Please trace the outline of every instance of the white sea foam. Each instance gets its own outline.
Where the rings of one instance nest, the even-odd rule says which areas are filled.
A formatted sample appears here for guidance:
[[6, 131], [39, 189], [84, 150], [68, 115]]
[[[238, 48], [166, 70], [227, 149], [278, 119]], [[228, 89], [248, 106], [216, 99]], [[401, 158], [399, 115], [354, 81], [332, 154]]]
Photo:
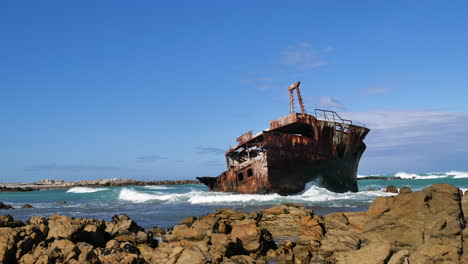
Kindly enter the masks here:
[[157, 195], [140, 192], [130, 189], [124, 188], [120, 191], [119, 195], [119, 199], [121, 200], [142, 203], [147, 201], [156, 199]]
[[276, 194], [261, 195], [259, 194], [237, 194], [217, 192], [199, 191], [192, 191], [185, 193], [159, 193], [155, 194], [154, 192], [149, 193], [127, 188], [123, 188], [120, 192], [119, 199], [124, 201], [128, 201], [136, 203], [142, 203], [150, 201], [157, 201], [167, 203], [178, 203], [183, 202], [193, 204], [233, 204], [244, 205], [267, 204], [290, 202], [304, 202], [314, 204], [323, 204], [329, 201], [336, 201], [336, 205], [353, 207], [352, 203], [367, 201], [372, 201], [376, 196], [394, 195], [378, 191], [367, 192], [369, 191], [353, 193], [352, 192], [342, 193], [335, 193], [319, 186], [314, 182], [306, 185], [306, 189], [301, 193], [296, 195], [284, 196]]
[[395, 177], [399, 177], [403, 179], [420, 179], [418, 180], [427, 179], [432, 179], [445, 178], [449, 175], [438, 173], [433, 173], [425, 175], [416, 174], [403, 172], [400, 172], [395, 174]]
[[448, 176], [453, 176], [454, 179], [464, 178], [468, 178], [468, 172], [458, 171], [449, 171], [451, 172], [444, 173]]
[[386, 176], [381, 174], [376, 174], [362, 175], [358, 174], [357, 177], [358, 178], [373, 177], [379, 177]]
[[192, 191], [187, 193], [183, 193], [163, 194], [161, 192], [153, 193], [148, 193], [142, 192], [127, 188], [122, 188], [119, 194], [119, 199], [121, 200], [133, 202], [138, 203], [142, 203], [153, 200], [157, 201], [172, 202], [176, 202], [180, 201], [187, 200], [196, 193], [204, 193], [202, 192], [196, 192]]
[[92, 193], [102, 191], [109, 190], [106, 188], [98, 188], [80, 187], [73, 187], [66, 192], [69, 193]]
[[149, 185], [151, 186], [144, 186], [144, 188], [156, 190], [161, 190], [172, 189], [171, 187], [163, 186], [153, 185]]
[[190, 197], [189, 202], [193, 204], [247, 204], [253, 204], [258, 203], [263, 204], [268, 203], [301, 202], [321, 204], [330, 201], [338, 201], [337, 205], [348, 207], [353, 207], [349, 202], [358, 201], [370, 201], [379, 196], [394, 195], [378, 191], [368, 192], [359, 192], [335, 193], [314, 184], [306, 187], [306, 190], [300, 194], [287, 196], [281, 196], [277, 194], [259, 195], [261, 194], [237, 194], [215, 193], [207, 193], [209, 192], [198, 193], [194, 196]]
[[236, 194], [214, 193], [206, 193], [209, 195], [203, 194], [198, 194], [189, 198], [188, 202], [195, 204], [228, 204], [233, 203], [240, 204], [252, 202], [268, 202], [277, 200], [281, 199], [281, 196], [277, 194], [260, 195], [258, 194]]

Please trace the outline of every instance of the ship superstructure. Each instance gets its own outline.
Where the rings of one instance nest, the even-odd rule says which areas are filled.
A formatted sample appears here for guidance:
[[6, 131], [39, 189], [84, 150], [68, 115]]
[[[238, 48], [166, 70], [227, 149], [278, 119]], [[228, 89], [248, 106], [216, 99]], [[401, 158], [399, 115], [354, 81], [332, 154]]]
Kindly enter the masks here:
[[[299, 88], [300, 81], [288, 87], [290, 98], [290, 114], [281, 118], [271, 121], [269, 128], [256, 134], [250, 131], [237, 138], [238, 144], [226, 151], [227, 170], [217, 177], [198, 177], [200, 181], [208, 186], [209, 190], [239, 193], [256, 193], [260, 194], [275, 193], [283, 195], [294, 194], [303, 191], [307, 182], [315, 181], [320, 185], [334, 192], [358, 191], [357, 182], [357, 172], [359, 161], [367, 146], [363, 141], [369, 131], [367, 127], [355, 125], [351, 120], [342, 119], [336, 112], [315, 108], [314, 115], [306, 114]], [[296, 113], [294, 107], [294, 92], [295, 90], [301, 113]]]

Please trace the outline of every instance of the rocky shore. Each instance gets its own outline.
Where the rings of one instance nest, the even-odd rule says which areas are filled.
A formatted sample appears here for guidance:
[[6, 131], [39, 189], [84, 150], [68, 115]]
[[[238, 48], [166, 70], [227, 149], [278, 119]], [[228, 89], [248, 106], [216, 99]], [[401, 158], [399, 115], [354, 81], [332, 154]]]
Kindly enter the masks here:
[[55, 180], [49, 179], [43, 180], [33, 183], [0, 183], [0, 192], [20, 192], [41, 190], [48, 189], [61, 189], [77, 187], [106, 187], [129, 186], [136, 186], [159, 185], [171, 185], [194, 184], [199, 184], [200, 182], [196, 180], [177, 180], [155, 181], [145, 181], [129, 179], [124, 179], [114, 178], [112, 179], [103, 179], [95, 180], [75, 181], [69, 182], [62, 180]]
[[181, 220], [179, 224], [167, 230], [156, 227], [146, 231], [125, 215], [116, 215], [109, 221], [90, 219], [76, 219], [61, 215], [54, 215], [49, 218], [34, 216], [24, 223], [7, 215], [0, 218], [0, 263], [166, 263], [170, 264], [195, 263], [299, 263], [316, 264], [320, 263], [379, 264], [468, 263], [468, 230], [465, 226], [468, 217], [468, 195], [464, 196], [458, 188], [447, 184], [437, 184], [420, 191], [413, 192], [407, 188], [403, 188], [394, 196], [376, 198], [366, 212], [334, 213], [323, 217], [299, 204], [281, 204], [265, 210], [249, 214], [228, 209], [220, 209], [214, 213], [197, 218], [191, 216]]

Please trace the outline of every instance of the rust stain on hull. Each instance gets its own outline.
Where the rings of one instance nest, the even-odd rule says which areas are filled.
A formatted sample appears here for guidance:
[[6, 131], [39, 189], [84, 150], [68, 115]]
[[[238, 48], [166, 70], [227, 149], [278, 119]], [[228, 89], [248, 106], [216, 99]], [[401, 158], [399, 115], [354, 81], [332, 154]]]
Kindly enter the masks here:
[[[227, 170], [217, 177], [201, 177], [197, 178], [211, 190], [226, 192], [260, 194], [277, 193], [283, 195], [295, 194], [303, 190], [307, 182], [316, 181], [326, 188], [335, 192], [358, 191], [357, 182], [357, 172], [359, 161], [367, 146], [363, 141], [369, 131], [367, 127], [353, 125], [351, 120], [341, 119], [335, 112], [331, 111], [316, 109], [315, 116], [305, 113], [299, 91], [299, 82], [288, 88], [290, 95], [291, 114], [278, 119], [271, 121], [269, 129], [254, 135], [251, 130], [238, 138], [238, 144], [226, 152]], [[293, 93], [296, 89], [302, 113], [294, 113]]]

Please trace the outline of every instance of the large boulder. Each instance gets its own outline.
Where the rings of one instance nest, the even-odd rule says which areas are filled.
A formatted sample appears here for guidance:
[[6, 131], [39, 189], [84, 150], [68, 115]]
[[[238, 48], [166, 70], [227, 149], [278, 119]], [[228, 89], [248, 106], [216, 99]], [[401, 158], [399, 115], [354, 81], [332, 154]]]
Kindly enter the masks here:
[[67, 216], [61, 215], [53, 215], [48, 219], [49, 226], [49, 230], [47, 238], [49, 239], [53, 238], [54, 239], [64, 239], [71, 240], [75, 239], [78, 232], [82, 229], [82, 225], [74, 219]]
[[174, 241], [189, 240], [196, 241], [203, 240], [208, 241], [210, 236], [214, 232], [217, 225], [219, 218], [212, 215], [208, 215], [202, 217], [190, 224], [190, 226], [185, 223], [174, 226], [172, 230], [169, 234], [165, 236], [165, 240], [170, 241]]
[[258, 250], [261, 246], [260, 241], [261, 233], [254, 220], [250, 219], [240, 221], [236, 222], [232, 227], [231, 236], [232, 241], [234, 241], [247, 252], [254, 252]]
[[0, 203], [0, 209], [14, 209], [14, 207], [10, 205], [7, 205], [1, 202]]
[[437, 184], [421, 191], [411, 192], [403, 192], [396, 196], [390, 197], [379, 197], [374, 201], [365, 214], [353, 219], [349, 214], [335, 214], [325, 217], [325, 224], [328, 233], [322, 243], [322, 254], [325, 258], [334, 259], [339, 263], [386, 263], [390, 260], [395, 263], [407, 260], [411, 263], [458, 263], [463, 249], [462, 231], [465, 225], [461, 208], [461, 193], [459, 189], [447, 184]]
[[322, 218], [311, 210], [300, 204], [289, 203], [287, 204], [281, 204], [268, 209], [262, 212], [259, 224], [260, 228], [265, 229], [271, 233], [273, 238], [279, 240], [284, 240], [294, 238], [294, 239], [298, 238], [298, 244], [316, 244], [317, 241], [321, 240], [325, 230], [324, 227], [324, 222]]
[[139, 231], [143, 231], [143, 228], [139, 226], [132, 220], [128, 217], [128, 215], [123, 214], [121, 215], [116, 215], [112, 217], [112, 221], [110, 222], [106, 222], [105, 225], [105, 232], [109, 233], [112, 237], [119, 235], [133, 233], [135, 233]]
[[11, 215], [2, 215], [4, 216], [0, 216], [0, 227], [17, 227], [24, 226], [24, 225], [23, 221], [19, 220], [15, 220]]
[[385, 188], [385, 192], [390, 193], [396, 193], [396, 194], [398, 193], [398, 189], [394, 186], [392, 185], [390, 185]]
[[25, 223], [28, 225], [29, 225], [33, 226], [37, 228], [47, 237], [49, 229], [48, 225], [48, 221], [46, 218], [38, 216], [33, 216]]

